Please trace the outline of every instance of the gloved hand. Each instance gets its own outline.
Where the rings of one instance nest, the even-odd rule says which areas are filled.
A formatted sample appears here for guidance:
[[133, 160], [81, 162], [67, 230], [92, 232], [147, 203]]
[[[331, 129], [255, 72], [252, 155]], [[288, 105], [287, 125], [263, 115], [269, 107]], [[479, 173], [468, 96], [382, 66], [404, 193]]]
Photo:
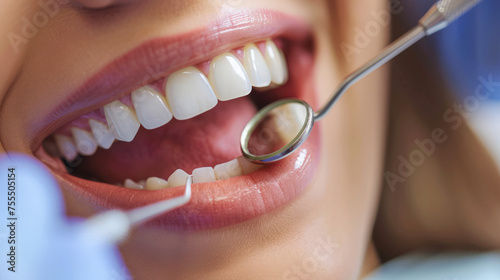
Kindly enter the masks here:
[[[0, 279], [83, 279], [103, 279], [107, 280], [131, 278], [116, 247], [105, 240], [97, 237], [83, 234], [81, 219], [70, 219], [64, 215], [63, 198], [55, 180], [44, 166], [34, 159], [26, 156], [9, 154], [0, 158], [0, 183], [2, 187], [0, 193], [0, 253], [2, 257], [0, 268]], [[8, 181], [9, 173], [11, 180], [15, 176], [15, 180]], [[17, 220], [8, 220], [8, 218], [17, 218]], [[8, 203], [13, 201], [10, 206], [8, 210]]]

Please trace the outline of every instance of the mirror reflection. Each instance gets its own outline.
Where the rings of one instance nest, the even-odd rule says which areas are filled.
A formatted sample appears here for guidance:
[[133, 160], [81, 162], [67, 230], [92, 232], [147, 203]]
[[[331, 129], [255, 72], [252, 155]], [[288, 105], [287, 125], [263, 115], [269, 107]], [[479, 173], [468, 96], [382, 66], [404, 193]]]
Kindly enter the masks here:
[[276, 107], [269, 111], [267, 115], [261, 118], [261, 119], [255, 126], [250, 136], [247, 146], [249, 152], [257, 156], [267, 155], [275, 152], [284, 147], [295, 139], [296, 136], [300, 134], [307, 121], [307, 108], [303, 105], [299, 103], [286, 103]]

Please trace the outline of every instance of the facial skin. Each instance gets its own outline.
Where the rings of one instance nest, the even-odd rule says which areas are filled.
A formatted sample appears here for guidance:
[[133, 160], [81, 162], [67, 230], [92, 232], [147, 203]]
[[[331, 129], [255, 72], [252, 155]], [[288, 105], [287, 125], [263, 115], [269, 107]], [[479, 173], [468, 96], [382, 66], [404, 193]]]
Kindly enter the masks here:
[[[381, 69], [355, 86], [320, 124], [322, 148], [318, 168], [315, 173], [313, 183], [296, 199], [272, 212], [232, 226], [196, 232], [170, 232], [147, 227], [138, 228], [120, 248], [126, 263], [134, 279], [291, 279], [358, 279], [364, 262], [378, 198], [385, 135], [386, 71]], [[352, 43], [356, 28], [363, 28], [373, 18], [370, 12], [389, 9], [384, 1], [310, 1], [288, 0], [262, 1], [153, 1], [81, 1], [77, 3], [69, 2], [25, 44], [21, 44], [17, 53], [7, 42], [2, 45], [2, 61], [8, 58], [8, 67], [3, 68], [0, 92], [0, 141], [4, 151], [33, 154], [32, 143], [34, 139], [32, 123], [52, 110], [56, 104], [103, 66], [147, 39], [183, 33], [201, 27], [220, 13], [243, 9], [273, 9], [301, 19], [311, 26], [315, 43], [314, 84], [320, 101], [325, 100], [345, 75], [377, 53], [387, 42], [387, 32], [383, 27], [366, 48], [361, 49], [347, 61], [340, 47], [342, 42]], [[8, 5], [10, 24], [2, 24], [2, 35], [20, 28], [16, 25], [22, 16], [29, 18], [39, 9], [36, 3], [25, 1], [21, 4], [10, 1]], [[98, 211], [69, 191], [70, 187], [61, 181], [61, 189], [65, 195], [68, 215], [89, 216]], [[110, 7], [106, 9], [84, 9], [81, 5], [89, 7]], [[365, 262], [374, 263], [371, 255]]]

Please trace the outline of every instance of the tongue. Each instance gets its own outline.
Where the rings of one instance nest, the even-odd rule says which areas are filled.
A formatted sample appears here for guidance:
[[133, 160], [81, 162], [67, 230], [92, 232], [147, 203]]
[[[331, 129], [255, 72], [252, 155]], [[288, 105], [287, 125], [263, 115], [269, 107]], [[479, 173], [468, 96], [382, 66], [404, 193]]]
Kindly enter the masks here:
[[138, 181], [153, 177], [158, 177], [166, 179], [177, 169], [182, 169], [191, 174], [192, 170], [199, 167], [213, 167], [218, 164], [229, 161], [241, 155], [239, 144], [239, 138], [244, 126], [255, 113], [256, 109], [249, 98], [245, 97], [226, 102], [221, 102], [213, 109], [195, 118], [183, 121], [171, 120], [166, 126], [153, 130], [146, 130], [141, 128], [134, 140], [130, 143], [116, 141], [109, 150], [99, 149], [95, 155], [84, 159], [81, 165], [75, 170], [77, 174], [109, 183], [119, 183], [128, 178]]

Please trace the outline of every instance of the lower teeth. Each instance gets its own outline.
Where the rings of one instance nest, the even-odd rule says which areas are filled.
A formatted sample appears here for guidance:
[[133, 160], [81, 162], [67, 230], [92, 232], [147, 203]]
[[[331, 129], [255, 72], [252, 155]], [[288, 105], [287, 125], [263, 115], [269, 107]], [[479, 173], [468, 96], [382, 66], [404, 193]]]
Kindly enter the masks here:
[[[229, 179], [230, 178], [248, 174], [253, 172], [261, 168], [262, 166], [251, 163], [242, 157], [238, 158], [225, 163], [217, 165], [214, 168], [210, 167], [203, 167], [195, 169], [192, 173], [193, 177], [193, 183], [207, 183], [219, 180]], [[151, 177], [146, 180], [143, 180], [136, 182], [130, 179], [126, 179], [123, 184], [119, 183], [115, 184], [117, 186], [133, 189], [144, 190], [158, 190], [185, 185], [186, 179], [190, 175], [181, 169], [177, 169], [167, 180], [155, 177]]]

